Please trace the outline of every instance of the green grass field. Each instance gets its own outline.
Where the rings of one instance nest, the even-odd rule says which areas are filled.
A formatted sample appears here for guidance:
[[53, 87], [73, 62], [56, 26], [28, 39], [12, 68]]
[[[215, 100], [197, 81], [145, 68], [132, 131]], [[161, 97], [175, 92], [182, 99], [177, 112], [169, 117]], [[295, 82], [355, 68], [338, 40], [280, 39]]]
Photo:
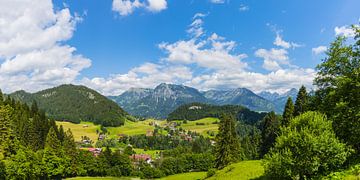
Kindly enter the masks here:
[[252, 161], [244, 161], [230, 165], [221, 170], [217, 171], [215, 175], [210, 178], [207, 179], [211, 180], [223, 180], [244, 180], [260, 178], [264, 173], [264, 168], [262, 165], [262, 161], [258, 160], [254, 160]]
[[140, 178], [123, 177], [122, 177], [77, 177], [73, 178], [66, 178], [69, 180], [139, 180]]
[[[90, 122], [81, 122], [80, 124], [76, 124], [69, 122], [62, 122], [58, 121], [56, 123], [58, 126], [62, 125], [65, 131], [69, 129], [70, 128], [74, 136], [75, 141], [79, 141], [81, 140], [81, 136], [85, 136], [89, 137], [92, 141], [96, 142], [98, 137], [97, 133], [96, 135], [96, 130], [99, 130], [100, 132], [100, 126], [94, 124]], [[86, 125], [89, 127], [84, 127], [84, 125]]]
[[244, 161], [230, 165], [221, 170], [217, 170], [215, 175], [209, 178], [206, 178], [207, 174], [206, 172], [194, 172], [178, 174], [165, 177], [160, 179], [161, 180], [184, 180], [182, 179], [191, 180], [198, 180], [202, 179], [211, 180], [241, 180], [260, 179], [264, 174], [264, 167], [262, 166], [262, 162], [259, 160], [254, 160], [250, 161]]
[[[151, 122], [155, 122], [159, 124], [159, 125], [163, 125], [167, 122], [166, 121], [162, 121], [149, 119], [148, 120], [135, 122], [130, 121], [126, 121], [124, 126], [118, 127], [109, 127], [107, 128], [110, 133], [109, 137], [112, 138], [117, 138], [118, 133], [119, 134], [134, 135], [145, 134], [149, 130], [154, 130], [154, 126], [150, 126], [149, 123]], [[66, 130], [70, 128], [74, 136], [76, 142], [81, 140], [81, 136], [87, 136], [95, 143], [96, 143], [98, 136], [96, 133], [96, 129], [100, 131], [100, 126], [98, 125], [94, 125], [93, 123], [89, 122], [81, 122], [80, 124], [76, 124], [69, 122], [65, 122], [57, 121], [56, 124], [60, 126], [61, 125], [63, 126], [64, 130]], [[84, 125], [86, 125], [89, 127], [84, 127]]]
[[158, 120], [148, 119], [149, 120], [134, 122], [130, 121], [126, 121], [124, 126], [116, 127], [109, 127], [107, 128], [110, 133], [110, 137], [115, 137], [119, 134], [133, 135], [146, 134], [147, 131], [149, 130], [153, 131], [155, 127], [148, 124], [154, 122], [155, 122], [160, 125], [163, 125], [167, 122]]
[[[130, 121], [126, 121], [124, 126], [116, 127], [108, 127], [107, 129], [110, 134], [109, 137], [112, 138], [117, 138], [118, 134], [135, 135], [145, 134], [149, 130], [154, 130], [154, 126], [148, 125], [152, 122], [154, 122], [163, 127], [164, 127], [167, 122], [158, 120], [148, 119], [149, 120], [134, 122]], [[75, 123], [56, 121], [57, 125], [62, 125], [65, 130], [70, 128], [73, 134], [76, 141], [80, 141], [82, 136], [86, 136], [90, 138], [95, 144], [99, 135], [96, 134], [96, 130], [100, 130], [100, 126], [94, 124], [90, 122], [82, 122], [79, 124], [73, 124]], [[197, 132], [204, 135], [204, 136], [208, 136], [207, 132], [210, 131], [217, 133], [218, 129], [218, 124], [212, 124], [219, 120], [216, 118], [205, 118], [200, 120], [192, 121], [187, 121], [187, 124], [183, 124], [181, 120], [176, 121], [182, 123], [181, 126], [184, 129]], [[204, 123], [204, 125], [198, 125], [195, 123]], [[164, 131], [163, 134], [166, 135], [167, 131]]]
[[[220, 120], [216, 118], [205, 118], [203, 119], [202, 119], [194, 121], [187, 121], [187, 124], [182, 123], [182, 122], [179, 120], [175, 122], [181, 122], [182, 124], [181, 125], [182, 128], [187, 130], [194, 131], [201, 134], [205, 136], [209, 136], [207, 135], [207, 131], [212, 131], [216, 133], [217, 133], [218, 129], [218, 124], [212, 124], [215, 122]], [[203, 123], [206, 125], [198, 125], [195, 123]]]
[[192, 180], [205, 179], [206, 177], [206, 172], [191, 172], [189, 173], [185, 173], [173, 175], [162, 178], [159, 180]]
[[150, 155], [153, 159], [157, 157], [158, 156], [160, 156], [160, 150], [148, 150], [146, 151], [143, 149], [134, 148], [133, 150], [137, 153], [135, 154], [145, 154]]

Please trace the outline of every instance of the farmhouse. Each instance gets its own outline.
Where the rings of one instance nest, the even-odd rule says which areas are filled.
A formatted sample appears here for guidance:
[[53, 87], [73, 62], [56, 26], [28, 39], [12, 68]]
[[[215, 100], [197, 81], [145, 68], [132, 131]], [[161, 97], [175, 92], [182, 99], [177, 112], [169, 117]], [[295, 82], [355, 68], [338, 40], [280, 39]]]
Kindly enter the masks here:
[[133, 161], [134, 165], [139, 165], [141, 161], [148, 163], [146, 164], [151, 164], [152, 160], [150, 155], [142, 154], [134, 154], [128, 157]]

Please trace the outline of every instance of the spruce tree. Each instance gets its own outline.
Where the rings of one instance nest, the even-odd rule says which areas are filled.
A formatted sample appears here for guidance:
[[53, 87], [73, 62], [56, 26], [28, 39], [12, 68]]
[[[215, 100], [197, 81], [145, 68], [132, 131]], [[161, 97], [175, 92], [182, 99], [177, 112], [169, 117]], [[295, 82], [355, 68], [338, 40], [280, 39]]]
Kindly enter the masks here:
[[308, 101], [308, 95], [306, 89], [306, 87], [305, 86], [301, 86], [301, 88], [299, 90], [295, 103], [294, 112], [294, 116], [297, 116], [307, 111]]
[[66, 164], [66, 160], [64, 156], [63, 150], [57, 135], [54, 129], [50, 127], [49, 133], [47, 134], [44, 152], [43, 158], [42, 162], [43, 161], [45, 168], [46, 175], [51, 179], [60, 179], [62, 175], [64, 172]]
[[65, 153], [66, 165], [67, 163], [65, 170], [65, 175], [72, 177], [77, 175], [78, 167], [79, 166], [78, 157], [79, 154], [77, 150], [73, 135], [70, 129], [68, 129], [68, 130], [64, 135], [63, 144], [63, 148]]
[[290, 96], [287, 100], [284, 110], [283, 114], [282, 118], [283, 116], [282, 122], [282, 126], [287, 126], [289, 123], [291, 118], [293, 118], [294, 111], [294, 107], [293, 102], [291, 97]]
[[215, 166], [220, 169], [233, 162], [235, 162], [239, 160], [241, 155], [240, 148], [239, 139], [236, 132], [236, 123], [233, 117], [231, 116], [226, 115], [222, 115], [221, 118], [219, 126], [219, 132], [216, 137], [216, 141], [217, 141], [216, 145], [215, 150], [216, 155]]
[[0, 159], [9, 155], [9, 149], [11, 146], [11, 137], [12, 133], [11, 122], [11, 118], [13, 110], [9, 105], [5, 106], [0, 106]]
[[3, 94], [0, 88], [0, 105], [3, 105], [4, 103], [4, 99]]
[[262, 144], [263, 142], [261, 149], [261, 156], [264, 156], [270, 149], [274, 144], [280, 128], [280, 123], [275, 113], [273, 111], [264, 117], [264, 123], [262, 133]]
[[34, 117], [36, 113], [37, 115], [39, 110], [38, 107], [37, 102], [35, 100], [32, 102], [31, 109], [31, 115], [30, 113], [31, 117]]
[[45, 148], [49, 148], [53, 150], [57, 150], [60, 149], [61, 145], [57, 135], [54, 129], [55, 128], [50, 128], [49, 132], [46, 138], [45, 147]]
[[59, 136], [58, 137], [61, 143], [63, 143], [64, 142], [65, 134], [64, 130], [62, 125], [60, 125], [58, 132], [59, 130]]

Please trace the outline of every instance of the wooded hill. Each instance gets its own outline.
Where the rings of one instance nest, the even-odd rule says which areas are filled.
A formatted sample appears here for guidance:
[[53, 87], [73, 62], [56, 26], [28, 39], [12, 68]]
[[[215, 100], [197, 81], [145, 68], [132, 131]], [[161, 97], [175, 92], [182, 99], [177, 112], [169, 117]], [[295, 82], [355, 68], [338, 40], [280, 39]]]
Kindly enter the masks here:
[[70, 85], [63, 85], [34, 93], [30, 93], [23, 91], [18, 91], [10, 94], [11, 97], [15, 99], [26, 103], [30, 105], [35, 101], [37, 102], [40, 109], [45, 110], [46, 113], [50, 118], [78, 123], [81, 121], [88, 121], [105, 126], [116, 126], [123, 125], [126, 119], [131, 118], [127, 113], [114, 102], [103, 96], [97, 92], [84, 86]]
[[265, 117], [267, 113], [261, 113], [252, 111], [242, 106], [236, 105], [226, 105], [220, 106], [201, 103], [192, 103], [184, 105], [183, 105], [179, 107], [174, 111], [168, 115], [168, 120], [189, 120], [191, 121], [200, 119], [208, 117], [213, 117], [218, 118], [223, 114], [229, 114], [235, 117], [239, 121], [241, 121], [248, 124], [254, 124]]

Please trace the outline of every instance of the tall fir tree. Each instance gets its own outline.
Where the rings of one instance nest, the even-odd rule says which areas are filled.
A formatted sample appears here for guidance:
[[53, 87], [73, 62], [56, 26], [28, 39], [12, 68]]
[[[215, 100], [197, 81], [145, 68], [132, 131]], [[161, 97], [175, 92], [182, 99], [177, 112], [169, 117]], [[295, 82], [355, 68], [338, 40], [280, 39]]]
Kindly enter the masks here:
[[308, 96], [305, 85], [300, 87], [295, 103], [294, 110], [294, 116], [297, 116], [307, 111], [308, 101]]
[[4, 99], [3, 94], [0, 88], [0, 105], [3, 105], [4, 103]]
[[216, 141], [217, 141], [215, 149], [216, 158], [215, 161], [215, 166], [220, 169], [233, 162], [235, 162], [239, 160], [241, 156], [241, 151], [240, 146], [239, 139], [236, 132], [236, 123], [233, 117], [223, 114], [220, 121], [219, 128], [219, 132], [216, 137]]
[[57, 135], [53, 127], [51, 127], [47, 135], [45, 145], [44, 153], [42, 162], [43, 161], [45, 168], [45, 172], [49, 179], [60, 179], [61, 177], [64, 172], [66, 164], [66, 160], [64, 156], [63, 150]]
[[280, 123], [277, 116], [276, 116], [275, 112], [271, 111], [268, 115], [265, 116], [263, 121], [264, 121], [262, 133], [262, 141], [261, 152], [261, 156], [264, 156], [270, 149], [274, 145], [275, 141], [276, 138], [280, 129]]
[[61, 145], [57, 135], [56, 132], [53, 127], [51, 127], [47, 135], [45, 144], [45, 148], [50, 148], [54, 150], [56, 150], [60, 149]]
[[11, 154], [10, 150], [11, 151], [12, 136], [13, 130], [11, 126], [11, 118], [13, 113], [13, 109], [8, 105], [4, 106], [0, 106], [0, 159], [1, 159], [10, 155]]
[[294, 105], [291, 97], [290, 96], [287, 100], [284, 110], [282, 118], [282, 123], [281, 121], [282, 126], [287, 126], [292, 118], [293, 118], [294, 110]]
[[77, 148], [73, 135], [70, 129], [68, 129], [64, 135], [63, 140], [63, 147], [65, 154], [66, 163], [67, 163], [65, 170], [65, 175], [68, 177], [73, 177], [77, 175], [78, 171], [79, 167], [78, 169], [79, 164], [78, 159], [79, 154]]

